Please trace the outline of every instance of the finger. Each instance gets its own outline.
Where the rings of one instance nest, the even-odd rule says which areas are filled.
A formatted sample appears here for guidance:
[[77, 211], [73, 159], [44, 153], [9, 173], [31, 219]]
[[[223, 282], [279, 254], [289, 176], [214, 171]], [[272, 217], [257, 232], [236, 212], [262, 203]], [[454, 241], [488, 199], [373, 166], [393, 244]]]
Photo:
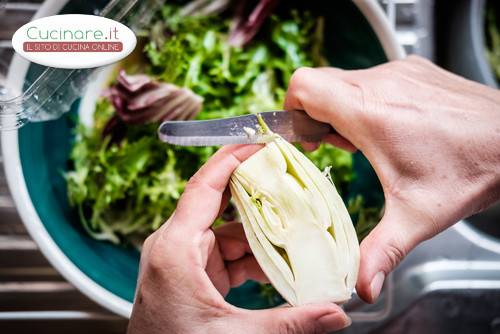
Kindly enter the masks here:
[[258, 281], [264, 283], [269, 283], [269, 280], [257, 262], [253, 255], [246, 255], [246, 256], [235, 261], [227, 262], [226, 266], [230, 279], [231, 287], [235, 287], [239, 286], [244, 283], [248, 280], [253, 280]]
[[328, 333], [343, 329], [351, 324], [351, 320], [343, 311], [339, 306], [333, 303], [326, 303], [322, 304], [314, 304], [295, 307], [276, 308], [271, 310], [248, 311], [251, 315], [252, 321], [255, 332], [264, 333], [287, 333], [291, 334], [308, 333]]
[[288, 90], [286, 95], [284, 108], [287, 110], [304, 110], [313, 118], [319, 121], [330, 123], [342, 135], [347, 138], [348, 129], [351, 127], [358, 111], [362, 109], [362, 96], [359, 88], [352, 84], [345, 78], [350, 75], [350, 71], [342, 71], [327, 69], [300, 68], [294, 72], [290, 80]]
[[242, 224], [238, 223], [227, 223], [215, 229], [214, 231], [219, 247], [222, 256], [225, 261], [234, 261], [243, 257], [248, 254], [251, 254], [251, 250], [249, 245], [244, 234]]
[[361, 243], [360, 248], [361, 255], [360, 266], [356, 288], [358, 295], [367, 302], [374, 303], [380, 294], [384, 281], [387, 276], [404, 258], [418, 243], [426, 239], [425, 233], [420, 227], [426, 224], [421, 220], [410, 217], [401, 209], [388, 206], [383, 218], [380, 222]]
[[240, 145], [225, 147], [217, 152], [189, 181], [184, 192], [179, 200], [174, 216], [171, 223], [171, 229], [180, 228], [185, 230], [189, 233], [202, 232], [209, 228], [217, 217], [221, 207], [222, 197], [233, 171], [239, 166], [239, 164], [261, 148], [261, 146], [255, 145]]
[[332, 134], [327, 134], [323, 139], [323, 141], [337, 147], [345, 150], [352, 153], [356, 152], [357, 150], [356, 146], [355, 146], [349, 141], [340, 135]]
[[246, 238], [245, 233], [243, 228], [243, 224], [242, 224], [238, 222], [228, 222], [222, 225], [221, 225], [214, 229], [214, 233], [218, 236], [226, 236], [235, 238], [246, 242]]
[[207, 260], [205, 271], [214, 286], [222, 296], [226, 296], [229, 291], [230, 284], [229, 277], [225, 263], [218, 249], [218, 242], [216, 242], [213, 250], [209, 256]]
[[219, 211], [217, 217], [221, 217], [224, 212], [228, 206], [231, 196], [230, 190], [227, 186], [222, 195], [221, 203]]
[[312, 151], [316, 150], [319, 147], [320, 143], [316, 142], [302, 142], [301, 145], [304, 150], [309, 152]]

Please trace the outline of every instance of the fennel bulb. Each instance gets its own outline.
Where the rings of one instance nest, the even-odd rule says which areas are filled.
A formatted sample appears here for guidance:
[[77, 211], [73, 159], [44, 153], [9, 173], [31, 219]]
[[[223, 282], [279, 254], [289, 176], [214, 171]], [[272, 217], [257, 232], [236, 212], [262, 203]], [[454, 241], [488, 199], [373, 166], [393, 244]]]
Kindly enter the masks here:
[[259, 264], [274, 286], [291, 305], [300, 305], [317, 302], [331, 302], [342, 303], [350, 298], [356, 282], [360, 257], [358, 239], [348, 211], [330, 178], [319, 170], [310, 160], [297, 149], [278, 135], [273, 134], [274, 138], [262, 149], [240, 165], [234, 172], [229, 183], [234, 201], [239, 212], [249, 244]]

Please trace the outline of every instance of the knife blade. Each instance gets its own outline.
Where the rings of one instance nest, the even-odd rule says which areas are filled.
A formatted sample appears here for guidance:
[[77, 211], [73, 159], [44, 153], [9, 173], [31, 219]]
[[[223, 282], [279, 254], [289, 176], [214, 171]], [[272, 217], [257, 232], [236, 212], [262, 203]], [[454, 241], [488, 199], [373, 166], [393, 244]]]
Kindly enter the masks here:
[[[256, 114], [249, 114], [249, 115], [209, 120], [183, 121], [166, 121], [161, 124], [158, 131], [159, 137], [161, 141], [171, 144], [183, 146], [217, 146], [229, 144], [253, 144], [264, 143], [270, 140], [270, 136], [260, 134], [258, 119]], [[321, 140], [326, 134], [335, 132], [333, 128], [328, 124], [317, 121], [308, 116], [304, 111], [272, 111], [259, 113], [271, 131], [280, 135], [289, 142], [316, 142]]]

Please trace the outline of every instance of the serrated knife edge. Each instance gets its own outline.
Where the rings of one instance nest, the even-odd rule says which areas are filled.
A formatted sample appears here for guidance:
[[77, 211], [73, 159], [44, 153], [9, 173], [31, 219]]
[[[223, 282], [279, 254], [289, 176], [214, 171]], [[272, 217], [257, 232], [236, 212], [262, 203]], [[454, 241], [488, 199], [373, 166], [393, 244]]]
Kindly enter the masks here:
[[[257, 117], [254, 113], [247, 115], [221, 119], [192, 121], [167, 121], [161, 124], [158, 131], [160, 139], [165, 142], [175, 145], [186, 146], [216, 146], [230, 144], [249, 144], [262, 143], [268, 141], [269, 137], [256, 134], [252, 134], [248, 129], [253, 129], [257, 132], [259, 127]], [[330, 125], [312, 119], [306, 113], [299, 111], [293, 111], [289, 112], [281, 111], [275, 111], [271, 112], [265, 112], [260, 114], [272, 131], [277, 133], [289, 141], [319, 141], [328, 133], [334, 132]]]

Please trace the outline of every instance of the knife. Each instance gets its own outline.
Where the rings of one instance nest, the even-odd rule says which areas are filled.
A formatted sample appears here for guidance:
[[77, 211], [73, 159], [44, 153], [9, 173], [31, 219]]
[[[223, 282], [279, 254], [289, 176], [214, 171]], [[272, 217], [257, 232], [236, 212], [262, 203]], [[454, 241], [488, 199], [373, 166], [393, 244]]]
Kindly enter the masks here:
[[[273, 138], [268, 135], [261, 134], [260, 127], [256, 113], [248, 115], [210, 120], [182, 121], [166, 121], [161, 124], [158, 131], [159, 137], [161, 141], [171, 144], [183, 146], [217, 146], [229, 144], [253, 144], [264, 143]], [[319, 142], [327, 133], [335, 133], [335, 130], [328, 124], [317, 121], [308, 116], [304, 111], [271, 111], [269, 112], [263, 112], [259, 114], [272, 132], [279, 134], [288, 141], [293, 142]]]

